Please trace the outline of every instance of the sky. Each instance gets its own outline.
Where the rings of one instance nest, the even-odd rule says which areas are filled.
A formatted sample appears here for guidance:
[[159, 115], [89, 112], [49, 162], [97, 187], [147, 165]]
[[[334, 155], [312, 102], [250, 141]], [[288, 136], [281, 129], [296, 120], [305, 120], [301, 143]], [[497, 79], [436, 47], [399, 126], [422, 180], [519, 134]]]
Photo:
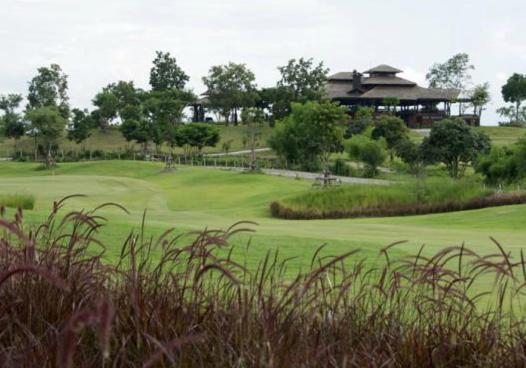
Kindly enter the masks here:
[[278, 66], [286, 64], [290, 58], [311, 57], [326, 64], [332, 72], [359, 70], [363, 71], [378, 64], [389, 64], [403, 70], [403, 77], [425, 85], [425, 74], [434, 62], [443, 62], [458, 52], [468, 53], [476, 69], [472, 74], [474, 84], [490, 82], [492, 101], [483, 117], [483, 125], [494, 125], [500, 120], [495, 110], [504, 104], [499, 89], [513, 72], [526, 73], [526, 1], [518, 0], [276, 0], [2, 0], [0, 6], [0, 93], [27, 93], [27, 83], [35, 74], [38, 67], [58, 63], [69, 77], [69, 93], [72, 106], [90, 108], [92, 98], [104, 85], [119, 80], [134, 80], [137, 86], [147, 88], [151, 64], [156, 50], [169, 51], [191, 78], [189, 86], [199, 95], [204, 89], [201, 79], [211, 66], [231, 61], [246, 64], [256, 75], [258, 87], [273, 86], [279, 78]]

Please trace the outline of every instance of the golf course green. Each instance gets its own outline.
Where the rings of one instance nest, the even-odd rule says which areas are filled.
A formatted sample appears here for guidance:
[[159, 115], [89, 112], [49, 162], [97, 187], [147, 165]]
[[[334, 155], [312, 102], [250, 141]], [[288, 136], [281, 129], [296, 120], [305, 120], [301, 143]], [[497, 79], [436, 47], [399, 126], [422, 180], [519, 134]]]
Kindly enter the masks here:
[[[526, 206], [510, 206], [471, 211], [413, 217], [300, 221], [289, 221], [271, 218], [268, 204], [307, 191], [314, 190], [309, 181], [213, 169], [180, 166], [173, 172], [163, 173], [164, 164], [135, 161], [96, 161], [76, 163], [61, 163], [55, 171], [40, 170], [38, 164], [7, 162], [0, 163], [0, 194], [29, 194], [35, 197], [35, 209], [25, 211], [26, 222], [37, 222], [46, 219], [54, 201], [73, 194], [85, 194], [84, 198], [74, 198], [68, 201], [64, 213], [68, 210], [91, 209], [106, 202], [119, 203], [128, 209], [129, 215], [116, 208], [103, 208], [99, 214], [110, 220], [97, 236], [106, 244], [108, 261], [120, 251], [120, 246], [131, 230], [140, 230], [143, 213], [146, 209], [146, 227], [148, 235], [157, 236], [172, 226], [178, 232], [205, 229], [225, 229], [240, 221], [252, 221], [258, 225], [242, 225], [256, 232], [236, 235], [232, 240], [235, 250], [234, 255], [244, 254], [248, 265], [254, 265], [261, 261], [268, 251], [277, 249], [282, 257], [295, 257], [290, 266], [296, 270], [310, 263], [311, 256], [320, 245], [327, 244], [323, 251], [329, 254], [341, 254], [353, 249], [361, 249], [360, 255], [372, 262], [379, 259], [379, 250], [395, 241], [407, 241], [393, 249], [390, 253], [399, 255], [416, 253], [422, 244], [426, 244], [425, 252], [431, 254], [447, 246], [463, 244], [482, 254], [495, 252], [496, 248], [490, 238], [494, 237], [513, 255], [517, 255], [526, 238]], [[11, 208], [8, 217], [15, 212]]]

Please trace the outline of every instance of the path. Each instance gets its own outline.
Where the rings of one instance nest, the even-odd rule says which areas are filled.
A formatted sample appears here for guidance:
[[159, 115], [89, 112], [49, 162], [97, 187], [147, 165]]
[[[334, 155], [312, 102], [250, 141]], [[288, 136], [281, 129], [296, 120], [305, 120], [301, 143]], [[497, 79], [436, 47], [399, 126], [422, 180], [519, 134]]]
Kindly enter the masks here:
[[[274, 169], [260, 169], [260, 171], [267, 175], [278, 176], [292, 178], [297, 178], [309, 180], [315, 180], [322, 174], [318, 173], [288, 170]], [[349, 177], [339, 176], [334, 176], [334, 178], [339, 179], [342, 183], [347, 184], [358, 184], [381, 185], [388, 185], [391, 183], [386, 180]], [[248, 169], [244, 168], [238, 168], [219, 166], [204, 166], [205, 168], [229, 170], [232, 171], [244, 171]]]
[[[242, 151], [237, 151], [226, 153], [216, 153], [206, 154], [203, 156], [210, 157], [215, 157], [232, 156], [249, 154], [253, 151], [249, 150], [240, 150]], [[255, 152], [258, 153], [271, 151], [271, 149], [269, 148], [258, 148], [260, 149], [255, 149]]]

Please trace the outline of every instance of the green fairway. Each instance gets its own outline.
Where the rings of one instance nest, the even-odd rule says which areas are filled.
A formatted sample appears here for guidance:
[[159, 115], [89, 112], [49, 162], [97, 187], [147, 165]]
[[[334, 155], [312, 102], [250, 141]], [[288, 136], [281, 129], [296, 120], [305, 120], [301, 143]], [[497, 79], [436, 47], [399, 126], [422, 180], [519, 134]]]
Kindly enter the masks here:
[[[65, 151], [79, 151], [83, 149], [100, 150], [111, 152], [124, 151], [129, 148], [140, 151], [143, 147], [132, 142], [126, 142], [121, 133], [117, 128], [111, 128], [107, 132], [103, 133], [98, 130], [93, 130], [90, 137], [86, 141], [81, 144], [77, 144], [64, 138], [60, 139], [60, 147]], [[237, 126], [227, 126], [217, 124], [220, 134], [220, 142], [214, 147], [205, 147], [203, 151], [210, 152], [222, 152], [224, 142], [230, 142], [230, 151], [244, 150], [246, 147], [243, 143], [244, 138], [247, 134], [247, 127], [243, 125]], [[0, 157], [7, 157], [12, 154], [14, 147], [14, 142], [13, 140], [0, 137]], [[34, 146], [34, 140], [27, 136], [22, 138], [18, 145], [18, 149], [28, 153], [33, 152]], [[261, 130], [261, 141], [263, 146], [266, 146], [266, 141], [272, 130], [267, 124]], [[183, 153], [182, 148], [175, 148], [176, 153]], [[161, 148], [168, 152], [168, 147], [164, 146]]]
[[246, 252], [248, 264], [255, 264], [263, 258], [267, 251], [277, 249], [283, 257], [298, 257], [293, 264], [298, 267], [306, 265], [316, 248], [324, 243], [329, 243], [326, 252], [338, 254], [357, 248], [372, 262], [376, 259], [381, 248], [395, 241], [408, 240], [405, 244], [398, 246], [394, 252], [398, 254], [415, 253], [422, 243], [427, 245], [427, 252], [433, 252], [447, 246], [465, 243], [468, 247], [483, 253], [495, 252], [495, 248], [488, 236], [493, 236], [514, 254], [523, 245], [526, 234], [526, 206], [512, 206], [473, 211], [415, 217], [341, 220], [289, 221], [271, 218], [269, 214], [269, 202], [312, 190], [310, 182], [291, 179], [202, 168], [180, 167], [173, 173], [161, 173], [162, 164], [130, 161], [104, 161], [63, 164], [53, 173], [36, 169], [39, 165], [27, 163], [0, 163], [0, 194], [31, 194], [36, 198], [35, 209], [25, 213], [30, 220], [42, 220], [48, 214], [53, 201], [71, 194], [86, 194], [86, 198], [76, 198], [68, 201], [68, 209], [91, 208], [105, 202], [116, 202], [123, 205], [130, 211], [130, 216], [114, 208], [104, 209], [101, 214], [112, 220], [99, 236], [110, 246], [108, 257], [118, 254], [120, 244], [132, 227], [139, 229], [143, 210], [147, 210], [148, 231], [152, 234], [158, 234], [170, 227], [183, 231], [210, 228], [225, 228], [239, 221], [255, 221], [257, 233], [236, 236], [233, 242], [237, 247], [236, 253], [244, 253], [246, 244], [252, 236], [251, 248]]

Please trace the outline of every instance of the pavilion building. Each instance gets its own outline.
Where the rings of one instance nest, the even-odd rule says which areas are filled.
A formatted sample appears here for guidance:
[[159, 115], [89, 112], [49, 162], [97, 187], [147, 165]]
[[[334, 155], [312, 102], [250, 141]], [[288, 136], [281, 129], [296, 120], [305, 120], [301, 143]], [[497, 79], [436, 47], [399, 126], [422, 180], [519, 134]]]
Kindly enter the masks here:
[[480, 125], [480, 119], [474, 115], [466, 115], [462, 113], [462, 104], [470, 101], [460, 98], [460, 91], [452, 89], [426, 88], [418, 86], [416, 83], [398, 76], [402, 71], [388, 65], [380, 65], [362, 73], [356, 71], [337, 73], [328, 77], [327, 86], [327, 93], [330, 99], [350, 108], [351, 114], [355, 112], [359, 106], [373, 106], [378, 113], [390, 111], [402, 118], [410, 128], [429, 128], [435, 122], [451, 116], [452, 104], [459, 103], [459, 114], [468, 124], [476, 126]]

